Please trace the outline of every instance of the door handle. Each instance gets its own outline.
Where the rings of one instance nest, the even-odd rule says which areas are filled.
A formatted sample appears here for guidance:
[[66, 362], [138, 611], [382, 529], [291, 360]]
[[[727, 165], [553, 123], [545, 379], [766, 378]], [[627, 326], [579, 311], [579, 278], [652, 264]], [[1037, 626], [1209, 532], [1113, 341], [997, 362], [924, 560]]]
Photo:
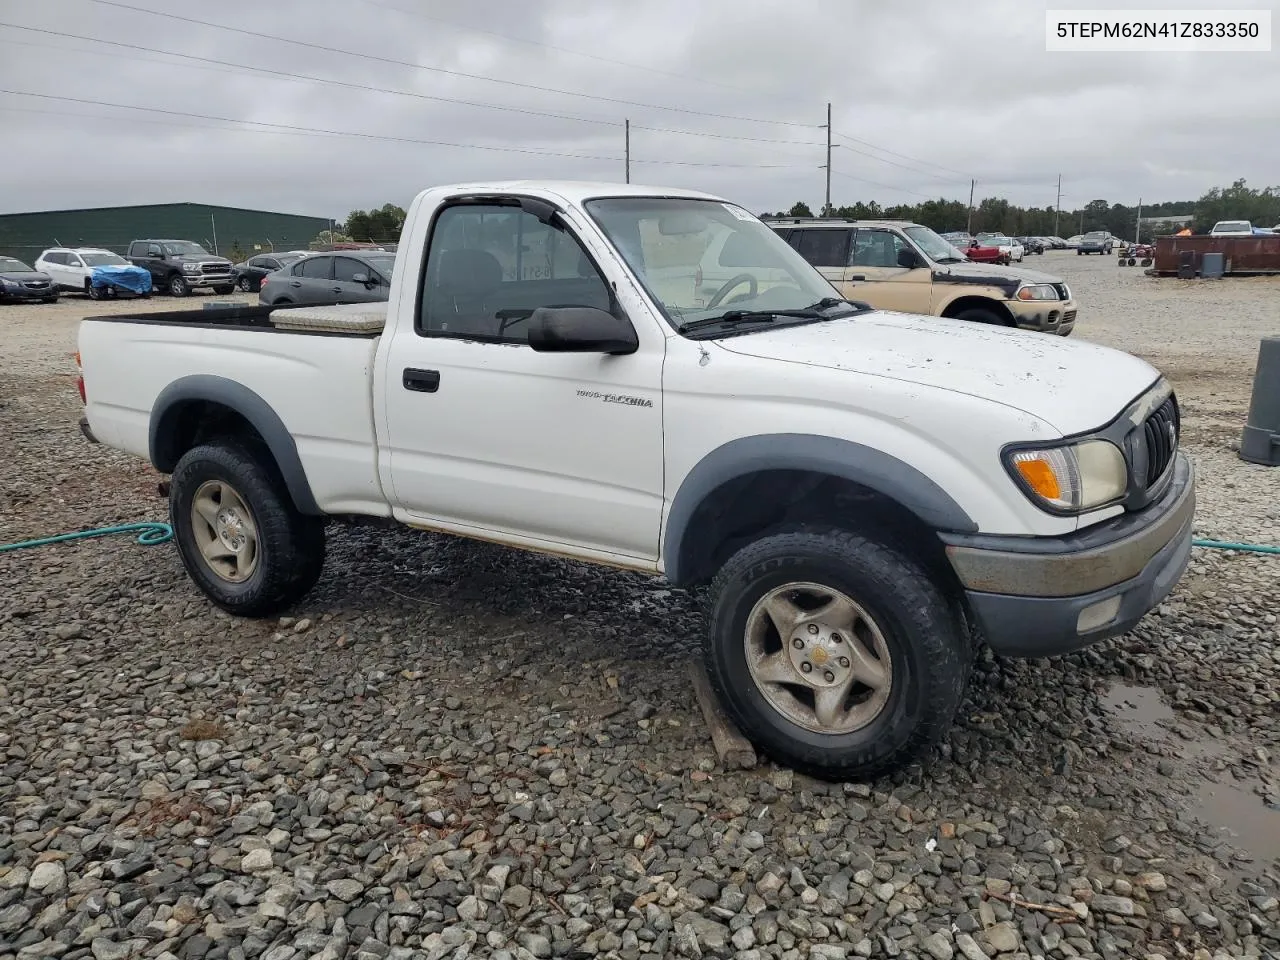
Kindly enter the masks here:
[[402, 384], [405, 389], [411, 391], [433, 393], [438, 390], [440, 383], [440, 371], [408, 368], [403, 370]]
[[343, 288], [340, 286], [335, 286], [331, 288], [332, 292], [339, 293], [343, 292]]
[[851, 275], [848, 279], [850, 282], [859, 281], [866, 281], [866, 275]]

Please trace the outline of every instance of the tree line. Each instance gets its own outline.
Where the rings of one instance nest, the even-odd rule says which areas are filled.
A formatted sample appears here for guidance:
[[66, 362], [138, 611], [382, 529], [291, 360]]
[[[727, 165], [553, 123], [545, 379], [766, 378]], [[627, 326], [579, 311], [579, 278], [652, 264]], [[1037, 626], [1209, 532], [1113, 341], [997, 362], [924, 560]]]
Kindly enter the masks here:
[[[874, 201], [835, 206], [823, 215], [837, 218], [910, 220], [941, 232], [962, 231], [971, 226], [972, 232], [998, 232], [1013, 236], [1069, 236], [1093, 230], [1105, 230], [1124, 239], [1134, 238], [1139, 208], [1098, 198], [1078, 209], [1055, 212], [1054, 207], [1020, 207], [1002, 198], [986, 198], [973, 208], [971, 222], [969, 207], [964, 202], [942, 199], [883, 207]], [[1190, 227], [1197, 233], [1207, 233], [1216, 221], [1232, 219], [1248, 220], [1258, 227], [1270, 227], [1280, 224], [1280, 187], [1252, 188], [1242, 178], [1226, 188], [1215, 187], [1196, 200], [1162, 202], [1141, 207], [1142, 218], [1194, 216]], [[1177, 232], [1181, 224], [1143, 223], [1142, 237]], [[801, 200], [786, 211], [762, 216], [814, 217], [809, 205]]]

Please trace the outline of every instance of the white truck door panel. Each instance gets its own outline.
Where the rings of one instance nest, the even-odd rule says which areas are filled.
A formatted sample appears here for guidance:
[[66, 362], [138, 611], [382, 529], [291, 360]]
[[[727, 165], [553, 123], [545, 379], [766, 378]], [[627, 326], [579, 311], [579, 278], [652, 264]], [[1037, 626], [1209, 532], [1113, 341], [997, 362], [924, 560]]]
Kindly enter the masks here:
[[608, 287], [573, 235], [549, 227], [518, 208], [472, 204], [446, 208], [438, 215], [414, 322], [397, 326], [385, 369], [386, 454], [395, 498], [408, 522], [467, 526], [496, 536], [575, 546], [656, 563], [663, 499], [662, 367], [666, 340], [649, 331], [634, 354], [538, 353], [527, 345], [526, 315], [535, 306], [609, 305]]

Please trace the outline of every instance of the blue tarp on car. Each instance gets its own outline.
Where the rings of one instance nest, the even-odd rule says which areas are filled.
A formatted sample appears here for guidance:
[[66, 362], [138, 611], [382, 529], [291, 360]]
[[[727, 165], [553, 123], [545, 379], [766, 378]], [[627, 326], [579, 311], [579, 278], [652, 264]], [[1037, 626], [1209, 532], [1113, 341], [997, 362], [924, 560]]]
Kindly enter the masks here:
[[140, 294], [150, 293], [152, 288], [152, 276], [146, 269], [132, 265], [100, 265], [92, 268], [90, 280], [93, 287], [99, 289], [117, 288]]

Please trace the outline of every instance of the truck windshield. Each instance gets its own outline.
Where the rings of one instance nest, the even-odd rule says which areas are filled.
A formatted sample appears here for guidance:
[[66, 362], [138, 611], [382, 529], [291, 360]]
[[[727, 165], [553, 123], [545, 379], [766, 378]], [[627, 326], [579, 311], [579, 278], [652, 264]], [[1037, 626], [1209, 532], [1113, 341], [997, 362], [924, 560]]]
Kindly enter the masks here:
[[177, 241], [165, 243], [164, 248], [167, 255], [172, 256], [211, 256], [203, 247], [196, 243], [189, 241]]
[[584, 206], [670, 321], [679, 326], [732, 311], [802, 310], [839, 298], [833, 286], [775, 232], [742, 208], [718, 201], [683, 198], [629, 197], [592, 200]]

